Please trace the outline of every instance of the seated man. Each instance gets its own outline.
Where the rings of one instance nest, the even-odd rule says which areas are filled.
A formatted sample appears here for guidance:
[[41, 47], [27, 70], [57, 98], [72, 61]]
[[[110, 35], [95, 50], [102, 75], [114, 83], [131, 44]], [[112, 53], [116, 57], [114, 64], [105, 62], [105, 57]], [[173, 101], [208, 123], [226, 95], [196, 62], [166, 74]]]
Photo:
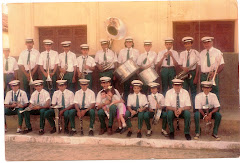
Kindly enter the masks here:
[[25, 134], [31, 131], [32, 131], [32, 129], [30, 121], [30, 114], [36, 115], [40, 114], [40, 126], [39, 135], [43, 135], [44, 133], [45, 120], [44, 116], [44, 112], [50, 107], [50, 103], [51, 101], [49, 92], [44, 89], [43, 88], [43, 80], [35, 80], [34, 82], [34, 86], [36, 90], [32, 93], [30, 100], [30, 104], [28, 108], [31, 110], [29, 111], [25, 111], [24, 113], [26, 124], [27, 129], [25, 130], [24, 131]]
[[[20, 81], [18, 80], [14, 80], [8, 83], [10, 84], [12, 90], [7, 92], [4, 103], [4, 111], [5, 115], [18, 115], [18, 124], [17, 133], [20, 133], [22, 130], [23, 115], [20, 113], [18, 112], [20, 111], [28, 105], [28, 100], [27, 95], [25, 91], [19, 89], [20, 85]], [[6, 117], [5, 120], [5, 133], [7, 130]]]
[[221, 121], [221, 114], [218, 112], [220, 108], [220, 104], [216, 95], [216, 94], [210, 92], [212, 89], [212, 82], [208, 81], [203, 81], [202, 83], [201, 81], [202, 91], [204, 91], [200, 93], [196, 96], [195, 101], [195, 107], [197, 111], [196, 111], [194, 115], [195, 125], [195, 131], [196, 135], [195, 135], [194, 139], [199, 139], [200, 133], [200, 117], [201, 119], [203, 118], [205, 122], [209, 124], [211, 123], [211, 119], [215, 119], [215, 121], [213, 131], [213, 135], [212, 133], [213, 138], [214, 138], [219, 141], [220, 139], [217, 134], [218, 133], [218, 129]]
[[189, 94], [186, 90], [182, 88], [183, 86], [183, 82], [185, 81], [178, 79], [174, 79], [172, 80], [173, 86], [174, 87], [166, 92], [165, 101], [165, 105], [168, 111], [167, 114], [167, 120], [169, 127], [170, 132], [169, 137], [170, 139], [174, 139], [174, 130], [173, 121], [176, 116], [177, 118], [177, 130], [179, 127], [178, 122], [178, 118], [184, 118], [184, 131], [186, 139], [187, 140], [191, 140], [190, 131], [190, 115], [191, 103]]

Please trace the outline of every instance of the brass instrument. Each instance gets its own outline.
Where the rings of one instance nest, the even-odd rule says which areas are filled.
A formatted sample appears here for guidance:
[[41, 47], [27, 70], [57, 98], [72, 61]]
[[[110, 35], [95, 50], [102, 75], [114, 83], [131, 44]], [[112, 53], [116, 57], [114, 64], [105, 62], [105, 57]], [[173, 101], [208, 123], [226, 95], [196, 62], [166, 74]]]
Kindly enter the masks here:
[[29, 84], [30, 86], [30, 94], [32, 94], [34, 90], [34, 85], [33, 87], [34, 84], [31, 71], [31, 67], [30, 62], [28, 65], [30, 78]]
[[[154, 116], [152, 122], [152, 124], [157, 125], [161, 115], [162, 111], [162, 109], [156, 107], [155, 111]], [[159, 104], [160, 106], [161, 104], [161, 103], [157, 103], [159, 102], [154, 98], [156, 102], [156, 106]]]
[[[210, 119], [209, 122], [208, 120], [205, 124], [205, 133], [209, 133], [212, 127], [212, 123]], [[202, 118], [205, 119], [205, 117], [209, 115], [209, 111], [210, 107], [209, 105], [204, 105], [203, 108], [204, 109], [206, 110], [205, 116]]]
[[[139, 108], [138, 108], [136, 112], [136, 114], [134, 114], [127, 118], [127, 119], [131, 119], [132, 118], [137, 114], [138, 114], [139, 110]], [[149, 103], [145, 104], [143, 107], [139, 107], [141, 108], [143, 108], [149, 105], [147, 104]]]
[[33, 107], [34, 108], [36, 106], [42, 106], [39, 104], [33, 104], [30, 108], [29, 106], [27, 107], [23, 110], [19, 111], [20, 114], [26, 111], [31, 111]]
[[53, 89], [52, 80], [50, 76], [50, 65], [52, 65], [48, 62], [51, 62], [50, 59], [46, 62], [47, 71], [48, 75], [46, 80], [48, 88], [48, 90], [52, 90]]
[[[174, 77], [177, 79], [182, 79], [180, 80], [191, 79], [192, 77], [192, 76], [188, 70], [188, 72], [184, 71], [182, 71], [177, 75]], [[196, 65], [198, 61], [196, 61], [188, 67], [189, 69], [189, 70]]]
[[[60, 72], [59, 76], [60, 80], [62, 80], [65, 74], [66, 73]], [[64, 67], [65, 70], [69, 69], [68, 68], [68, 64], [66, 63]], [[60, 65], [61, 65], [61, 64], [60, 63]]]
[[62, 106], [57, 105], [55, 106], [51, 106], [50, 108], [54, 109], [55, 117], [55, 121], [54, 119], [55, 123], [56, 131], [58, 133], [60, 133], [62, 129], [62, 119], [59, 115], [60, 112], [59, 111], [60, 108], [61, 110]]
[[115, 17], [109, 17], [108, 19], [107, 17], [106, 25], [106, 29], [107, 33], [109, 36], [110, 37], [115, 40], [119, 40], [123, 38], [124, 38], [124, 37], [126, 34], [126, 30], [125, 26], [121, 20]]
[[[213, 77], [211, 81], [215, 87], [216, 85], [215, 80], [217, 73], [217, 71], [220, 65], [222, 57], [223, 57], [223, 53], [219, 59], [219, 61], [217, 61], [217, 67], [214, 73]], [[209, 72], [207, 79], [208, 80], [209, 80], [210, 74]], [[212, 73], [214, 71], [212, 68]]]
[[[114, 61], [111, 62], [105, 61], [104, 62], [100, 64], [102, 68], [103, 69], [99, 71], [102, 72], [103, 72], [109, 69], [114, 63]], [[106, 54], [108, 50], [109, 49], [106, 49]]]
[[81, 77], [79, 78], [84, 79], [85, 79], [85, 76], [89, 73], [87, 73], [85, 68], [86, 64], [86, 60], [88, 59], [84, 58], [83, 60], [82, 69]]

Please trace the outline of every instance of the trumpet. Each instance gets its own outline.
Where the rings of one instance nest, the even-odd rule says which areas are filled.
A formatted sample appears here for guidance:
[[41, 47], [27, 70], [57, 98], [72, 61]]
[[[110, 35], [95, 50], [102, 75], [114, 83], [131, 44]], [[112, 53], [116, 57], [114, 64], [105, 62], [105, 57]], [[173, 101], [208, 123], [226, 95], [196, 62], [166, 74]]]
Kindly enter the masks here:
[[42, 106], [39, 104], [33, 104], [30, 108], [29, 106], [27, 107], [23, 110], [19, 111], [20, 114], [26, 111], [31, 111], [32, 109], [33, 108], [37, 106]]
[[[220, 66], [221, 60], [223, 56], [223, 54], [222, 54], [219, 59], [219, 61], [217, 61], [217, 67], [215, 71], [213, 77], [211, 81], [212, 82], [215, 87], [216, 85], [216, 84], [215, 80], [219, 66]], [[207, 80], [208, 81], [210, 77], [210, 73], [208, 73]], [[211, 72], [213, 72], [214, 71], [213, 67]]]
[[[65, 74], [66, 73], [60, 72], [59, 77], [61, 80], [62, 80]], [[66, 63], [64, 67], [65, 71], [68, 69], [68, 64]]]
[[50, 76], [50, 62], [49, 64], [50, 60], [50, 58], [46, 64], [47, 70], [48, 75], [46, 80], [48, 88], [48, 90], [52, 90], [53, 89], [52, 84], [52, 80]]

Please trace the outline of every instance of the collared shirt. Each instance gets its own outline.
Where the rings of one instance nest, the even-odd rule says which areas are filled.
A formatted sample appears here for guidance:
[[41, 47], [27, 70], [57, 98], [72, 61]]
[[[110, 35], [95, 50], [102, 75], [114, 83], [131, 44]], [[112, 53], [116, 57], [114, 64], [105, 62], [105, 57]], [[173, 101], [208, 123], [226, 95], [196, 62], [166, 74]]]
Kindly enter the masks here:
[[38, 103], [38, 94], [39, 94], [39, 105], [44, 106], [49, 99], [50, 99], [51, 101], [49, 92], [44, 89], [43, 89], [39, 92], [36, 90], [32, 93], [30, 100], [31, 105], [32, 104], [38, 104], [37, 101]]
[[6, 69], [6, 60], [4, 56], [3, 59], [3, 65], [4, 63], [3, 72], [6, 73], [15, 73], [13, 72], [19, 69], [18, 66], [16, 59], [14, 57], [8, 56], [8, 71], [6, 71], [5, 67]]
[[[196, 68], [197, 64], [199, 64], [200, 61], [199, 52], [193, 49], [190, 49], [189, 52], [189, 65], [191, 65], [196, 62], [198, 63], [190, 69], [191, 70], [197, 69]], [[185, 65], [187, 65], [188, 53], [188, 51], [186, 50], [180, 53], [179, 64], [180, 65], [184, 67], [188, 67]]]
[[[102, 103], [103, 98], [102, 100], [101, 96], [101, 92], [103, 89], [99, 91], [96, 98], [96, 105], [98, 102], [98, 104]], [[118, 90], [116, 89], [114, 89], [116, 94], [120, 99], [121, 97], [121, 96]]]
[[49, 54], [49, 63], [51, 71], [53, 68], [54, 70], [55, 65], [60, 63], [59, 62], [58, 52], [53, 50], [48, 51], [50, 52], [46, 51], [45, 51], [41, 53], [39, 58], [38, 65], [42, 65], [45, 70], [47, 70], [47, 67], [46, 67], [48, 60], [47, 55], [48, 57], [48, 52]]
[[[16, 93], [18, 103], [19, 102], [21, 102], [19, 103], [23, 105], [27, 103], [28, 103], [28, 98], [26, 92], [22, 90], [18, 89]], [[14, 94], [15, 94], [13, 90], [9, 91], [8, 91], [5, 98], [4, 104], [10, 104], [14, 102]]]
[[[95, 99], [95, 93], [91, 90], [88, 88], [87, 89], [85, 92], [85, 108], [87, 108], [92, 104], [96, 102]], [[74, 99], [74, 103], [79, 105], [80, 108], [82, 108], [83, 97], [84, 91], [81, 89], [79, 90], [75, 93]]]
[[210, 109], [215, 108], [221, 107], [220, 106], [220, 104], [216, 95], [216, 94], [209, 92], [209, 94], [207, 95], [203, 92], [202, 92], [198, 94], [197, 95], [195, 98], [195, 109], [208, 109], [204, 107], [202, 107], [206, 105], [206, 95], [208, 98], [208, 105]]
[[[136, 107], [137, 94], [133, 93], [134, 94], [129, 94], [128, 97], [127, 102], [127, 106], [132, 107]], [[145, 94], [139, 93], [138, 92], [139, 103], [139, 107], [142, 107], [146, 105], [147, 104], [148, 104], [147, 98]]]
[[200, 60], [201, 72], [203, 73], [207, 73], [211, 71], [212, 71], [212, 67], [213, 67], [215, 71], [217, 66], [217, 61], [218, 63], [221, 58], [220, 65], [223, 64], [224, 64], [224, 60], [222, 56], [222, 52], [219, 50], [213, 47], [212, 46], [209, 50], [209, 54], [211, 66], [209, 68], [207, 65], [207, 51], [205, 48], [202, 52], [201, 50], [200, 56]]
[[[151, 109], [156, 109], [156, 107], [157, 101], [160, 105], [161, 106], [165, 106], [165, 100], [163, 95], [159, 93], [153, 94], [153, 93], [149, 95], [148, 94], [148, 99], [150, 106]], [[155, 97], [156, 95], [157, 100], [156, 102]]]
[[[177, 94], [174, 89], [173, 87], [172, 89], [171, 89], [166, 92], [165, 101], [165, 106], [169, 106], [174, 107], [176, 108]], [[191, 106], [191, 102], [190, 97], [188, 91], [186, 91], [186, 90], [182, 88], [179, 93], [180, 105], [180, 107]]]
[[[77, 66], [77, 62], [75, 53], [74, 53], [70, 51], [68, 51], [67, 54], [67, 63], [68, 69], [67, 67], [67, 72], [73, 72], [74, 70], [74, 66]], [[59, 66], [62, 68], [66, 67], [65, 66], [65, 62], [66, 52], [62, 52], [64, 53], [60, 53], [59, 56]]]
[[[77, 67], [78, 67], [80, 72], [82, 72], [83, 66], [82, 68], [83, 62], [84, 57], [86, 61], [86, 65], [92, 67], [96, 66], [95, 60], [90, 56], [85, 57], [82, 55], [83, 56], [79, 56], [77, 59]], [[90, 73], [94, 72], [93, 71], [88, 69], [86, 70], [85, 71], [85, 72]]]
[[[113, 61], [113, 63], [117, 62], [117, 58], [116, 54], [112, 51], [113, 50], [107, 49], [106, 54], [107, 62], [112, 63]], [[99, 50], [99, 52], [98, 50], [95, 56], [95, 62], [99, 64], [103, 64], [104, 62], [104, 52], [103, 50]], [[112, 64], [112, 66], [108, 69], [110, 69], [114, 68], [114, 64]]]
[[[28, 49], [25, 50], [20, 53], [20, 55], [18, 61], [18, 65], [23, 65], [26, 71], [30, 70], [29, 69], [27, 62], [28, 58], [29, 51], [28, 50]], [[30, 68], [33, 69], [37, 64], [40, 54], [38, 50], [32, 48], [30, 52]]]
[[137, 49], [129, 48], [131, 49], [125, 48], [123, 49], [121, 49], [118, 56], [118, 63], [120, 63], [120, 64], [125, 62], [127, 61], [127, 57], [128, 51], [129, 49], [129, 58], [133, 58], [131, 59], [136, 63], [139, 56], [139, 51]]
[[[137, 60], [137, 64], [140, 66], [146, 66], [150, 64], [151, 64], [151, 67], [154, 68], [156, 63], [157, 56], [156, 52], [152, 51], [147, 52], [145, 51], [144, 53], [140, 54], [140, 55]], [[145, 64], [143, 63], [146, 58], [147, 58], [147, 60]]]
[[64, 94], [65, 106], [66, 108], [71, 105], [74, 104], [74, 93], [71, 91], [67, 89], [66, 89], [62, 92], [59, 90], [55, 91], [52, 98], [52, 105], [62, 105], [62, 93]]
[[[167, 65], [167, 58], [164, 59], [162, 65], [160, 66], [169, 67], [174, 66], [173, 61], [171, 56], [170, 59], [170, 65]], [[168, 50], [166, 49], [164, 50], [159, 52], [158, 55], [157, 60], [157, 64], [164, 56], [164, 52], [165, 54]], [[178, 52], [172, 49], [170, 49], [171, 53], [172, 51], [173, 56], [177, 63], [178, 61], [179, 63], [179, 57]]]

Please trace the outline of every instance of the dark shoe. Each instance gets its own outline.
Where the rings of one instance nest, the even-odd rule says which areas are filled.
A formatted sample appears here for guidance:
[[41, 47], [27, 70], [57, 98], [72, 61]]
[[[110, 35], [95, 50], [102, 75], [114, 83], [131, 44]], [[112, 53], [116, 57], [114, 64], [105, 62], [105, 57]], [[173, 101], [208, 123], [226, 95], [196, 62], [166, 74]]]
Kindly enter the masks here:
[[39, 135], [43, 135], [44, 134], [44, 130], [42, 129], [39, 130]]
[[191, 138], [190, 134], [185, 134], [186, 141], [187, 140], [191, 140]]
[[118, 128], [115, 130], [115, 133], [121, 133], [122, 129]]
[[80, 131], [80, 135], [82, 135], [83, 137], [84, 133], [83, 131], [82, 131]]
[[123, 127], [125, 128], [122, 128], [120, 134], [123, 134], [126, 130], [127, 132], [127, 127]]
[[141, 138], [142, 136], [141, 132], [138, 132], [137, 134], [137, 138]]
[[152, 131], [150, 130], [148, 130], [146, 136], [149, 137], [152, 135]]
[[88, 135], [90, 136], [94, 136], [94, 134], [93, 130], [90, 130]]
[[220, 141], [221, 140], [219, 136], [214, 134], [212, 134], [212, 137], [216, 139], [218, 141]]
[[161, 134], [165, 136], [166, 137], [168, 137], [169, 136], [167, 132], [167, 131], [162, 129]]
[[107, 133], [108, 131], [108, 135], [112, 135], [113, 134], [112, 131], [112, 127], [109, 127]]
[[169, 137], [172, 141], [174, 138], [174, 133], [172, 131], [169, 135]]
[[71, 130], [69, 133], [70, 136], [74, 136], [72, 135], [76, 134], [76, 130]]
[[104, 129], [100, 129], [99, 134], [99, 135], [103, 135], [107, 130], [106, 128]]
[[52, 134], [56, 132], [56, 127], [52, 127], [54, 128], [50, 131], [50, 134]]
[[28, 129], [27, 127], [26, 129], [22, 131], [22, 134], [26, 134], [32, 131], [32, 128]]
[[64, 131], [65, 134], [69, 134], [69, 132], [68, 128], [65, 128]]
[[133, 132], [129, 131], [128, 130], [127, 137], [131, 137], [132, 133]]

